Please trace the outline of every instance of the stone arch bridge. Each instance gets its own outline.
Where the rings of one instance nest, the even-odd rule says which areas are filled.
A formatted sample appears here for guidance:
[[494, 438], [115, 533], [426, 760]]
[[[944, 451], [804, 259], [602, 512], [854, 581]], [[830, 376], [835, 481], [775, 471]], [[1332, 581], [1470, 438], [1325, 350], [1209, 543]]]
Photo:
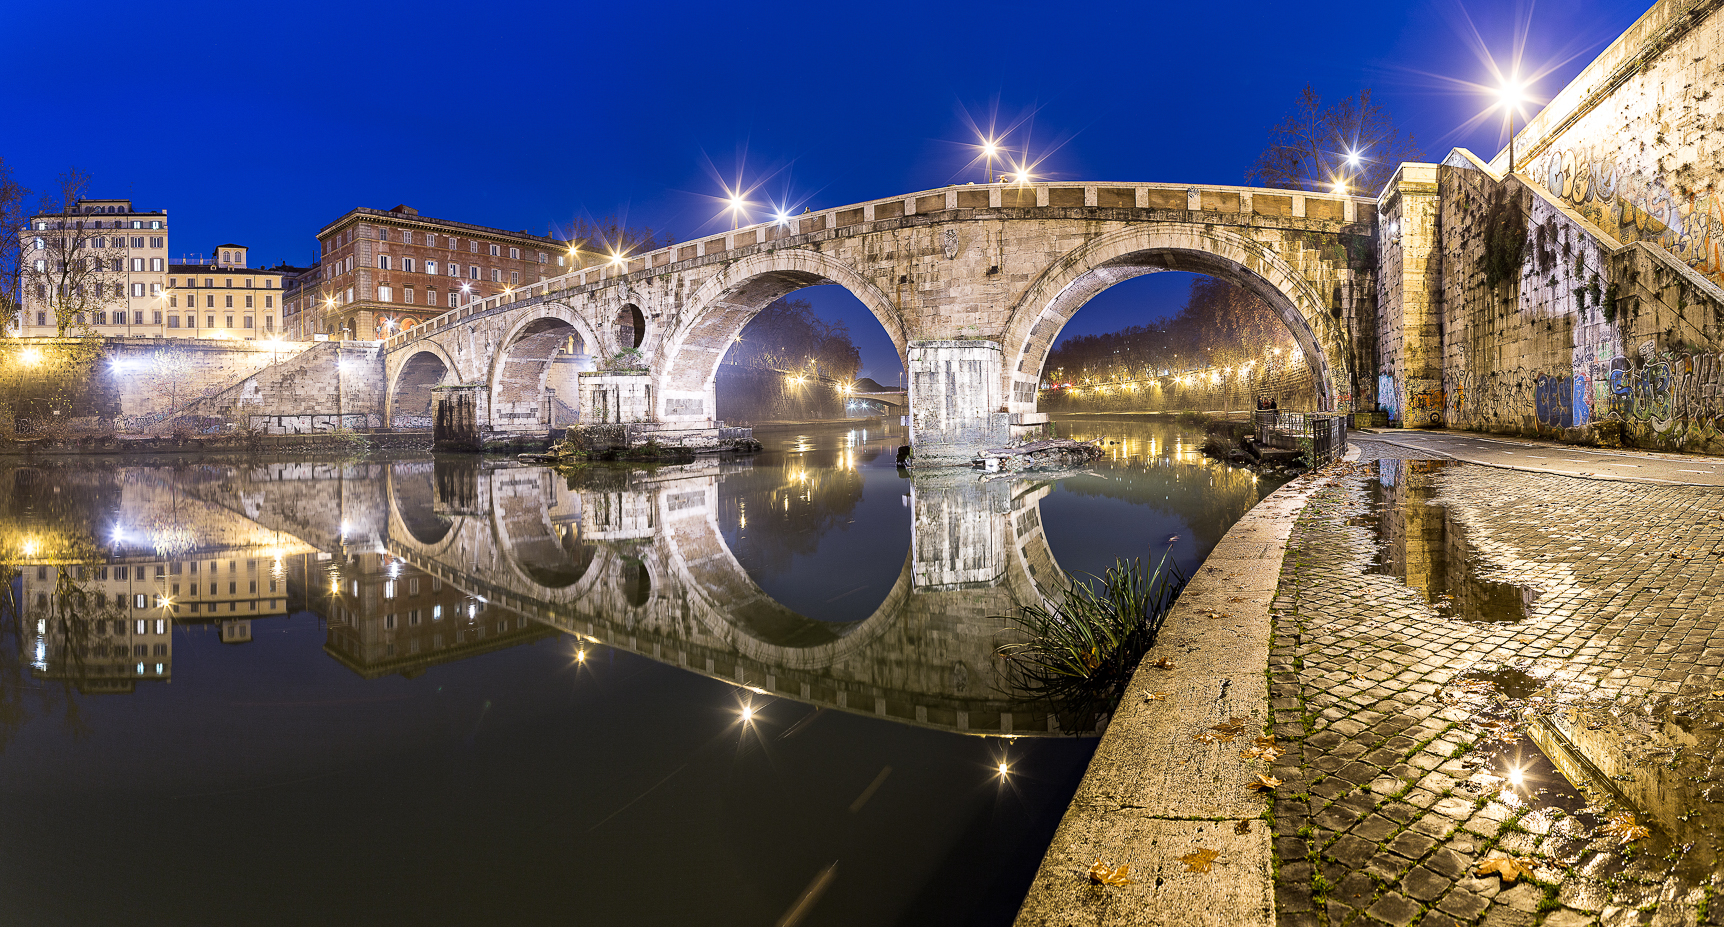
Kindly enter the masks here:
[[950, 187], [810, 213], [591, 266], [455, 309], [381, 343], [383, 422], [424, 423], [443, 405], [481, 434], [540, 432], [578, 416], [582, 422], [637, 422], [667, 443], [698, 443], [716, 438], [714, 381], [718, 366], [744, 325], [772, 300], [804, 286], [836, 283], [857, 296], [885, 329], [906, 363], [911, 440], [921, 458], [963, 457], [1047, 420], [1035, 407], [1041, 366], [1065, 323], [1095, 294], [1119, 281], [1167, 269], [1207, 273], [1246, 287], [1275, 308], [1305, 352], [1325, 410], [1374, 405], [1374, 386], [1358, 373], [1370, 365], [1376, 327], [1375, 200], [1254, 188], [1152, 184], [1047, 183]]

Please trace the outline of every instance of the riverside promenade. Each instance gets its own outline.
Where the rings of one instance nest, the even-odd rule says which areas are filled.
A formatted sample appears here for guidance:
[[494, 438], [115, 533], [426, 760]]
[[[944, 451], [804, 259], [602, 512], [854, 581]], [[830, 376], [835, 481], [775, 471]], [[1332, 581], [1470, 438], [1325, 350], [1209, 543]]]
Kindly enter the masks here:
[[[1117, 711], [1020, 911], [1018, 924], [1511, 925], [1724, 924], [1718, 831], [1724, 802], [1724, 681], [1724, 484], [1710, 458], [1581, 449], [1466, 433], [1356, 434], [1350, 460], [1282, 487], [1237, 524], [1194, 578]], [[1087, 873], [1098, 859], [1130, 882], [1101, 885]]]

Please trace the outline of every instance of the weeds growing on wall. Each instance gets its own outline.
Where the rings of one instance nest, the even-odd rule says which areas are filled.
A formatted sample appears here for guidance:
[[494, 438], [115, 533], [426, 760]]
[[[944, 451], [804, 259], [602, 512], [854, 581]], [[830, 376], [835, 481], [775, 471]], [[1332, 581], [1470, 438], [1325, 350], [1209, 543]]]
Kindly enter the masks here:
[[1012, 687], [1087, 715], [1110, 710], [1118, 702], [1142, 657], [1150, 650], [1171, 607], [1187, 580], [1168, 553], [1150, 570], [1139, 559], [1119, 559], [1103, 576], [1066, 574], [1067, 588], [1043, 605], [1025, 605], [1017, 615], [1004, 617], [1022, 633], [1022, 641], [1001, 646], [999, 653], [1006, 658]]
[[1492, 193], [1486, 217], [1484, 265], [1487, 283], [1492, 289], [1506, 282], [1518, 280], [1523, 263], [1527, 235], [1523, 210], [1518, 191], [1503, 183]]

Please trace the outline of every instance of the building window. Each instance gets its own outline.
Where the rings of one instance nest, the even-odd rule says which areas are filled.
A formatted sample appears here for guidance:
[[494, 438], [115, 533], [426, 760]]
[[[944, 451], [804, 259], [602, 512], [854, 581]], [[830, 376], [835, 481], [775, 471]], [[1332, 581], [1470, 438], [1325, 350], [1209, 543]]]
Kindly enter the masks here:
[[246, 288], [252, 288], [254, 283], [253, 278], [246, 278], [244, 284]]
[[150, 258], [150, 271], [158, 273], [164, 271], [164, 261], [160, 258]]
[[225, 327], [231, 330], [234, 326], [234, 315], [225, 315]]
[[250, 329], [254, 328], [254, 316], [250, 315], [245, 315], [243, 319], [245, 328]]
[[519, 285], [520, 281], [520, 273], [517, 271], [510, 271], [510, 281], [512, 285]]
[[253, 301], [253, 296], [249, 294], [244, 297], [245, 301], [245, 308], [254, 308]]
[[196, 318], [195, 314], [187, 313], [185, 318], [186, 328], [196, 329]]
[[458, 295], [456, 291], [449, 291], [447, 298], [449, 308], [456, 308], [458, 304]]
[[401, 239], [403, 243], [412, 244], [413, 242], [413, 233], [404, 229], [401, 233]]
[[169, 304], [170, 308], [177, 308], [177, 296], [169, 296]]
[[509, 252], [509, 256], [511, 260], [519, 260], [520, 256], [519, 248], [510, 247]]
[[489, 247], [489, 254], [492, 256], [500, 256], [501, 252], [501, 246], [492, 243]]
[[[45, 312], [38, 312], [36, 316], [36, 325], [41, 326], [47, 325], [46, 324]], [[451, 295], [452, 304], [453, 306], [453, 293]]]
[[144, 259], [140, 258], [133, 258], [131, 261], [131, 272], [144, 272]]
[[274, 332], [273, 315], [266, 315], [264, 318], [265, 330]]
[[177, 314], [171, 314], [168, 316], [167, 327], [170, 329], [178, 329], [180, 326], [180, 316]]
[[480, 279], [480, 268], [476, 265], [468, 265], [468, 274], [470, 279], [476, 280]]
[[471, 253], [478, 253], [479, 247], [479, 242], [470, 239], [469, 244], [469, 249]]
[[460, 277], [460, 265], [454, 262], [449, 262], [447, 265], [447, 272], [450, 277]]
[[150, 295], [153, 297], [159, 297], [161, 294], [161, 284], [157, 283], [150, 283]]
[[150, 248], [155, 249], [159, 249], [164, 247], [164, 237], [150, 237]]
[[379, 255], [377, 258], [377, 267], [380, 269], [387, 270], [391, 269], [390, 264], [390, 257], [387, 255]]
[[132, 288], [132, 297], [142, 298], [144, 295], [144, 288], [142, 283], [134, 283], [131, 288]]
[[492, 282], [501, 282], [501, 273], [500, 269], [493, 268], [490, 272], [490, 278]]
[[404, 258], [402, 262], [402, 269], [407, 272], [415, 272], [415, 261], [411, 258]]
[[381, 286], [377, 288], [377, 299], [381, 302], [392, 302], [392, 287], [388, 286]]
[[[142, 249], [144, 246], [144, 237], [133, 237], [131, 240], [131, 247], [135, 249]], [[141, 227], [140, 225], [136, 225], [133, 227]]]
[[215, 327], [215, 315], [208, 315], [206, 318], [206, 327], [211, 328]]
[[163, 313], [158, 310], [153, 312], [153, 324], [161, 325], [163, 321]]
[[264, 300], [265, 300], [264, 304], [265, 308], [273, 308], [273, 295], [265, 295]]
[[414, 289], [410, 286], [404, 288], [404, 302], [407, 304], [414, 304]]
[[438, 272], [438, 263], [435, 261], [429, 260], [425, 262], [425, 273], [432, 275], [436, 275]]
[[234, 308], [234, 298], [231, 294], [224, 297], [225, 301], [225, 308]]
[[546, 264], [548, 260], [547, 256], [544, 252], [537, 253], [537, 262], [541, 264]]
[[212, 293], [206, 296], [206, 308], [213, 308], [215, 305], [215, 297]]

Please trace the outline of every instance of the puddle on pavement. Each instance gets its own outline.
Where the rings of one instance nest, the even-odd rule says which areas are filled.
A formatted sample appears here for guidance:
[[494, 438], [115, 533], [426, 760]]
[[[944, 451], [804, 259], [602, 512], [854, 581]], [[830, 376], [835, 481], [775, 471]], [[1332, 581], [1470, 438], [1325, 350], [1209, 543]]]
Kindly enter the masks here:
[[1526, 619], [1537, 599], [1537, 590], [1527, 586], [1483, 579], [1476, 572], [1482, 566], [1467, 541], [1465, 528], [1436, 499], [1436, 472], [1448, 466], [1466, 466], [1455, 461], [1377, 460], [1377, 476], [1368, 481], [1369, 514], [1350, 520], [1349, 524], [1372, 528], [1377, 552], [1369, 571], [1392, 576], [1423, 593], [1430, 604], [1446, 616], [1462, 621], [1511, 622]]

